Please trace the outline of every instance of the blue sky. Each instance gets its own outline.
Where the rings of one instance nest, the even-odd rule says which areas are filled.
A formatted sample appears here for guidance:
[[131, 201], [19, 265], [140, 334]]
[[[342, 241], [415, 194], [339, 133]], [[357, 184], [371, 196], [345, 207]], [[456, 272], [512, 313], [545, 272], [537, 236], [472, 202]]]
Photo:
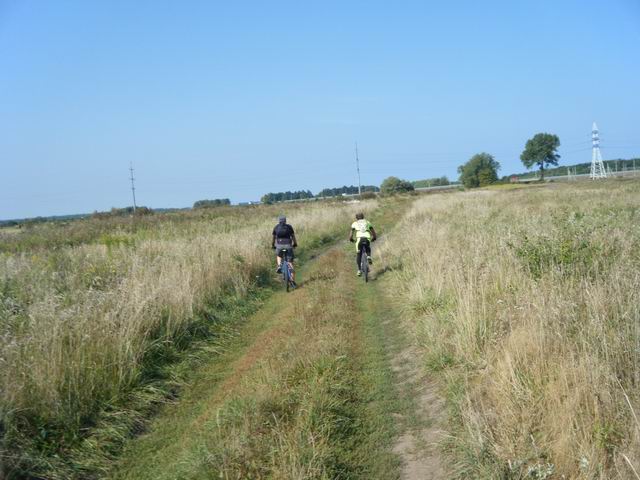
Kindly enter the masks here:
[[411, 180], [444, 175], [456, 178], [456, 168], [476, 152], [489, 151], [502, 165], [501, 175], [524, 170], [518, 158], [527, 139], [539, 131], [559, 134], [563, 165], [590, 160], [590, 128], [594, 119], [600, 126], [604, 159], [640, 156], [640, 0], [580, 1], [333, 2], [296, 2], [58, 1], [0, 0], [0, 165], [3, 179], [0, 194], [0, 218], [87, 212], [131, 205], [128, 164], [134, 162], [139, 204], [155, 207], [188, 207], [197, 199], [230, 197], [233, 202], [257, 199], [268, 191], [322, 188], [356, 183], [353, 142], [359, 143], [363, 184], [378, 184], [390, 174]]

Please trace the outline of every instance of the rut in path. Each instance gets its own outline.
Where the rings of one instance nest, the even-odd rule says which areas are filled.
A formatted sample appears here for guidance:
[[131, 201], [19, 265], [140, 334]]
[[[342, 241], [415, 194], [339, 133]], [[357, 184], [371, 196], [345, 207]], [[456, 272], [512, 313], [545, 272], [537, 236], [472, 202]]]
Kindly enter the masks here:
[[400, 407], [398, 412], [393, 413], [397, 435], [394, 441], [392, 451], [402, 459], [400, 478], [404, 480], [438, 480], [451, 478], [439, 448], [445, 434], [446, 416], [444, 400], [440, 394], [438, 384], [430, 378], [421, 363], [422, 353], [419, 348], [415, 346], [407, 333], [409, 329], [403, 322], [398, 310], [393, 308], [393, 301], [390, 297], [388, 279], [382, 275], [378, 276], [374, 275], [373, 280], [367, 287], [372, 289], [366, 296], [366, 301], [361, 305], [365, 315], [372, 315], [379, 324], [389, 352], [387, 360], [393, 373], [393, 385], [399, 398], [408, 400], [407, 404]]
[[408, 347], [395, 357], [392, 363], [394, 371], [400, 380], [398, 388], [413, 390], [408, 395], [415, 394], [415, 403], [417, 408], [414, 414], [418, 420], [416, 428], [405, 424], [405, 431], [397, 439], [393, 451], [403, 458], [402, 479], [411, 480], [419, 480], [431, 479], [436, 480], [448, 478], [439, 449], [439, 445], [444, 437], [444, 429], [445, 415], [444, 402], [439, 393], [437, 384], [423, 373], [417, 363], [420, 354], [416, 348]]

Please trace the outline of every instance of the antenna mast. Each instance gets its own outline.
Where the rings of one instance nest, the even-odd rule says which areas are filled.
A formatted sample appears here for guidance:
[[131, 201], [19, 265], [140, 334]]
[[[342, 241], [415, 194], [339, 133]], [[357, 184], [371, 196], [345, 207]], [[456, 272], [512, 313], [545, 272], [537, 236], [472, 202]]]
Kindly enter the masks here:
[[592, 128], [592, 158], [590, 174], [590, 179], [606, 178], [607, 174], [603, 162], [599, 144], [599, 131], [597, 126], [594, 121]]
[[359, 165], [358, 146], [356, 141], [355, 145], [356, 161], [357, 172], [358, 178], [358, 194], [361, 195], [361, 185], [360, 172]]
[[133, 211], [134, 215], [136, 211], [136, 204], [135, 189], [135, 185], [134, 183], [135, 179], [133, 175], [134, 170], [131, 161], [130, 166], [130, 175], [131, 187], [133, 199]]

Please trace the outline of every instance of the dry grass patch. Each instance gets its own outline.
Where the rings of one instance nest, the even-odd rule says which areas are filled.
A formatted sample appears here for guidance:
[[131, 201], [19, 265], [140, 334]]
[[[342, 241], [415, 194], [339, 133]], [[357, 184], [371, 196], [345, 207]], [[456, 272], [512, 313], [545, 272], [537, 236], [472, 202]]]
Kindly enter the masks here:
[[[243, 298], [251, 288], [266, 280], [272, 261], [268, 247], [275, 216], [282, 206], [268, 206], [263, 209], [226, 209], [227, 214], [209, 213], [187, 214], [187, 220], [171, 215], [163, 222], [144, 219], [143, 227], [125, 226], [115, 222], [111, 231], [90, 222], [88, 232], [78, 231], [84, 224], [72, 224], [69, 234], [83, 240], [76, 246], [64, 246], [64, 234], [57, 233], [49, 249], [45, 249], [49, 226], [23, 237], [15, 235], [5, 250], [20, 253], [0, 253], [0, 452], [5, 464], [22, 466], [27, 472], [50, 471], [53, 464], [63, 462], [68, 448], [77, 443], [94, 424], [97, 413], [106, 409], [118, 411], [130, 390], [145, 382], [155, 362], [162, 361], [164, 346], [179, 342], [201, 314], [226, 297]], [[296, 231], [302, 248], [324, 243], [340, 233], [357, 209], [373, 207], [374, 201], [363, 204], [330, 203], [285, 206]], [[24, 241], [23, 249], [14, 242]]]
[[415, 336], [423, 346], [427, 365], [442, 372], [447, 380], [455, 428], [453, 444], [460, 456], [460, 477], [484, 478], [578, 478], [589, 479], [634, 478], [632, 466], [640, 470], [639, 427], [636, 415], [640, 405], [638, 392], [640, 349], [640, 186], [635, 180], [549, 186], [545, 188], [483, 191], [427, 197], [418, 201], [386, 244], [385, 259], [394, 272], [401, 305], [415, 324]]

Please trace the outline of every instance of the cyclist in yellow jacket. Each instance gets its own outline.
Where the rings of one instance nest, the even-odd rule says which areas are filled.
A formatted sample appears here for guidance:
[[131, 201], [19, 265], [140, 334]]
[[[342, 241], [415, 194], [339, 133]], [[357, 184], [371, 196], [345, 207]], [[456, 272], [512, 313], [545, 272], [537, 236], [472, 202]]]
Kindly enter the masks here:
[[356, 213], [356, 221], [352, 223], [350, 232], [349, 241], [351, 242], [355, 242], [357, 255], [356, 256], [356, 261], [358, 270], [356, 275], [361, 276], [362, 273], [360, 269], [362, 253], [360, 249], [361, 244], [366, 252], [368, 264], [372, 264], [371, 251], [370, 243], [376, 240], [377, 236], [374, 227], [369, 221], [365, 219], [363, 213]]

